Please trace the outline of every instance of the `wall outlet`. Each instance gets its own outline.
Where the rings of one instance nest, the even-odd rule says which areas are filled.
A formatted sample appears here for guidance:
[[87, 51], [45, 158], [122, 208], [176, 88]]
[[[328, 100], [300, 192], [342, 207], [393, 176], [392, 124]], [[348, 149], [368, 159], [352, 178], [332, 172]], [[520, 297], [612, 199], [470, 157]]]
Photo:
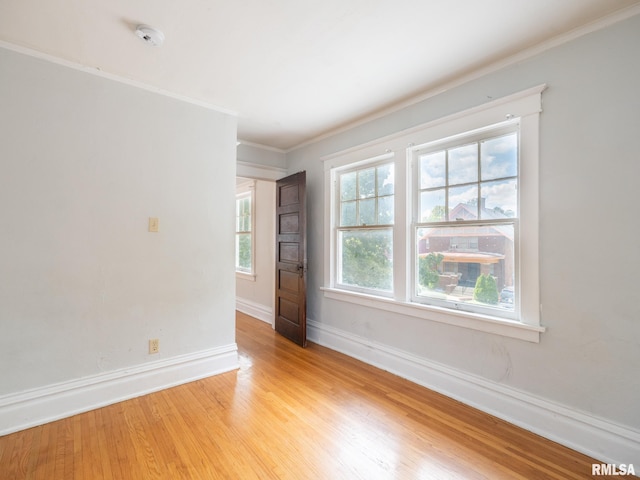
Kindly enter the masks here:
[[154, 354], [159, 352], [159, 339], [150, 339], [149, 342], [149, 354]]

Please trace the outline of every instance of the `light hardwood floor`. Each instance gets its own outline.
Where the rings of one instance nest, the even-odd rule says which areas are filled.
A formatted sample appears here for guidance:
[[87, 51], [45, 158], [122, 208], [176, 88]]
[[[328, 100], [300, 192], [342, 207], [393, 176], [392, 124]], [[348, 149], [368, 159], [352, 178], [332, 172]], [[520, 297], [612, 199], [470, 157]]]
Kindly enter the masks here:
[[469, 479], [568, 479], [591, 478], [591, 465], [594, 460], [400, 378], [312, 343], [305, 350], [276, 335], [269, 325], [238, 312], [237, 332], [241, 369], [124, 402], [6, 436], [0, 438], [0, 479], [218, 479]]

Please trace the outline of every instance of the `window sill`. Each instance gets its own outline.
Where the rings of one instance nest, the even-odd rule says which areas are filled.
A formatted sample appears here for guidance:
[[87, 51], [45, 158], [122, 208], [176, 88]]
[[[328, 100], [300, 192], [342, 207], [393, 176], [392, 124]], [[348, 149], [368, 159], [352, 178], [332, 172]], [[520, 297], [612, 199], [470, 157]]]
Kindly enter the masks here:
[[383, 310], [399, 314], [457, 326], [536, 343], [540, 342], [540, 334], [547, 330], [542, 326], [537, 326], [490, 316], [460, 311], [454, 311], [444, 308], [400, 301], [371, 295], [332, 288], [323, 287], [324, 297], [328, 298]]
[[242, 272], [236, 271], [236, 279], [241, 279], [243, 280], [256, 282], [256, 276], [255, 274]]

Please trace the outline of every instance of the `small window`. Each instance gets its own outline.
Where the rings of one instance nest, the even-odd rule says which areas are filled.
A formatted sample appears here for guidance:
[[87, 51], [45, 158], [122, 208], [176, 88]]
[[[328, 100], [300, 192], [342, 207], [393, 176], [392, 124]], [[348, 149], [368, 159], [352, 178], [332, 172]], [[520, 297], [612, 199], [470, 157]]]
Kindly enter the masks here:
[[253, 239], [252, 232], [253, 212], [252, 191], [242, 192], [236, 195], [236, 238], [235, 261], [236, 271], [249, 274], [253, 274]]
[[338, 224], [336, 230], [338, 250], [337, 263], [337, 283], [347, 288], [380, 292], [393, 292], [393, 235], [394, 213], [394, 164], [386, 163], [367, 165], [358, 169], [338, 172], [337, 185]]

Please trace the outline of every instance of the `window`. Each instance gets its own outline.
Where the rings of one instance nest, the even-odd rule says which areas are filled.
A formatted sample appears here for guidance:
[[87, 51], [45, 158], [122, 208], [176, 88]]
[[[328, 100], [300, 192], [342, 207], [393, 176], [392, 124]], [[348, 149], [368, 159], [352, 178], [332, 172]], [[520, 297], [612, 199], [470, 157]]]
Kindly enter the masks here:
[[235, 260], [236, 272], [244, 274], [253, 274], [254, 256], [253, 221], [253, 213], [254, 209], [253, 205], [252, 182], [237, 188], [236, 203], [236, 237]]
[[339, 252], [337, 259], [337, 283], [346, 288], [365, 290], [376, 290], [380, 293], [392, 291], [393, 279], [393, 234], [394, 212], [394, 168], [392, 163], [387, 163], [368, 165], [354, 170], [340, 171], [337, 176], [338, 189], [336, 203], [338, 207], [337, 243]]
[[396, 313], [536, 342], [541, 332], [538, 275], [538, 127], [543, 85], [358, 147], [323, 158], [326, 184], [325, 255], [326, 261], [324, 297], [372, 307]]
[[[478, 237], [476, 236], [469, 237], [461, 236], [457, 237], [455, 236], [450, 238], [449, 247], [451, 250], [462, 251], [466, 251], [473, 252], [478, 251]], [[428, 249], [428, 242], [427, 247]]]
[[516, 302], [501, 301], [500, 292], [506, 287], [513, 287], [517, 276], [515, 260], [515, 238], [518, 216], [518, 122], [510, 123], [476, 134], [470, 133], [446, 143], [441, 142], [412, 149], [410, 153], [413, 167], [414, 193], [414, 208], [413, 237], [415, 243], [413, 264], [414, 280], [412, 301], [494, 315], [503, 318], [514, 318]]

